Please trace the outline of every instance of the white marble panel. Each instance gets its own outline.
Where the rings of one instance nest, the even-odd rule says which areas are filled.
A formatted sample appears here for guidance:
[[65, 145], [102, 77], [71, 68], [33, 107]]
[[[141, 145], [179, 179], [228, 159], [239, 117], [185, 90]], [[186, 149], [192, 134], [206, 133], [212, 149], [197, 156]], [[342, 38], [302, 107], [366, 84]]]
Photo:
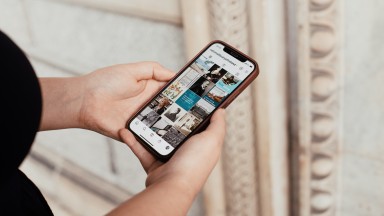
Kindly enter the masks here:
[[21, 0], [0, 0], [0, 31], [2, 31], [9, 35], [17, 44], [28, 44], [30, 41], [29, 34], [30, 34], [27, 23], [27, 16], [25, 12], [25, 7]]
[[344, 143], [342, 155], [342, 174], [341, 215], [383, 215], [384, 211], [384, 158], [384, 87], [384, 45], [383, 41], [384, 35], [384, 2], [379, 0], [365, 1], [353, 0], [355, 1], [344, 1], [345, 9], [345, 61], [344, 106], [343, 110], [344, 118]]
[[141, 61], [157, 61], [174, 70], [178, 70], [185, 63], [184, 47], [182, 30], [179, 26], [110, 13], [106, 12], [68, 4], [64, 4], [56, 1], [36, 0], [32, 1], [26, 1], [26, 7], [28, 11], [30, 28], [34, 47], [45, 50], [61, 57], [64, 56], [68, 61], [72, 59], [87, 66], [86, 69], [91, 70], [113, 64]]

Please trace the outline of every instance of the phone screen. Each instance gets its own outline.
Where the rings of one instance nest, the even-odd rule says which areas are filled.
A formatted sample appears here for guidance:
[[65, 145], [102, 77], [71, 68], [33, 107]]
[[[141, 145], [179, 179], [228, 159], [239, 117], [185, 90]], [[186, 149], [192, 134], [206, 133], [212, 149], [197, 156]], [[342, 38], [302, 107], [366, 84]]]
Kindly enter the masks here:
[[165, 156], [169, 154], [179, 145], [213, 112], [222, 104], [225, 100], [255, 69], [255, 64], [240, 54], [228, 49], [224, 44], [218, 42], [210, 45], [199, 55], [170, 83], [133, 118], [129, 124], [129, 128], [159, 154]]

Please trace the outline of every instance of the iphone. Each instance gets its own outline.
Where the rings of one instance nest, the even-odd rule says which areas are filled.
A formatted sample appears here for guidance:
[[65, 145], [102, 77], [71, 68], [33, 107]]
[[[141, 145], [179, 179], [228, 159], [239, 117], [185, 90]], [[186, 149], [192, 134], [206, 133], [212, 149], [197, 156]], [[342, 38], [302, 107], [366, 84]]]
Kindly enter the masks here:
[[186, 64], [174, 78], [170, 81], [131, 118], [127, 122], [126, 126], [135, 136], [140, 143], [158, 159], [164, 162], [168, 160], [183, 143], [191, 136], [201, 131], [209, 124], [209, 120], [214, 111], [219, 108], [225, 108], [258, 76], [259, 70], [256, 61], [241, 52], [223, 41], [215, 40], [210, 43], [197, 54], [190, 62]]

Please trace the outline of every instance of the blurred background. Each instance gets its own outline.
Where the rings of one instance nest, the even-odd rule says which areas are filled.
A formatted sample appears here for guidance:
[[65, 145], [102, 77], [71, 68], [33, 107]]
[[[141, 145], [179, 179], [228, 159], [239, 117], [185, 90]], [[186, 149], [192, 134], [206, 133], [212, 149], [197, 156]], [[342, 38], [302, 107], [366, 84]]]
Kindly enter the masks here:
[[[8, 34], [27, 54], [39, 76], [78, 76], [109, 65], [141, 61], [156, 61], [176, 72], [212, 39], [222, 39], [255, 58], [260, 66], [260, 77], [227, 109], [228, 134], [221, 159], [189, 212], [189, 216], [276, 215], [324, 216], [333, 215], [384, 215], [384, 91], [384, 27], [384, 1], [333, 0], [129, 0], [0, 0], [0, 30]], [[143, 190], [146, 176], [137, 159], [125, 145], [90, 131], [78, 129], [38, 132], [34, 146], [21, 168], [43, 192], [55, 215], [103, 215], [123, 201]]]

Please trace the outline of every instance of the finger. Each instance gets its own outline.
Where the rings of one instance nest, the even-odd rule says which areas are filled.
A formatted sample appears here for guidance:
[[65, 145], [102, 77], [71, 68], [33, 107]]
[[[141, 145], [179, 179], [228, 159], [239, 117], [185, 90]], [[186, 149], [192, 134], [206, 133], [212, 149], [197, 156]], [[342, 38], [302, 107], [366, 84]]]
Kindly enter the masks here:
[[226, 130], [225, 114], [225, 110], [223, 109], [218, 109], [213, 115], [210, 120], [210, 123], [206, 130], [202, 133], [208, 133], [216, 135], [214, 136], [223, 138], [225, 136]]
[[166, 83], [167, 82], [161, 82], [153, 80], [148, 80], [144, 82], [146, 82], [146, 86], [143, 93], [138, 96], [137, 101], [138, 101], [140, 105], [152, 98], [157, 93], [158, 93], [161, 88], [163, 88]]
[[148, 93], [156, 93], [160, 91], [164, 86], [167, 82], [160, 81], [148, 80], [147, 83], [147, 88], [146, 86]]
[[163, 89], [164, 85], [168, 82], [158, 82], [157, 85], [157, 91], [159, 91], [162, 87]]
[[148, 80], [150, 81], [147, 81], [147, 86], [145, 90], [141, 96], [140, 94], [140, 99], [144, 100], [142, 101], [147, 101], [151, 98], [163, 88], [166, 83], [167, 82], [160, 82], [152, 80]]
[[131, 132], [124, 128], [119, 130], [119, 134], [121, 138], [128, 146], [137, 157], [142, 165], [144, 169], [147, 173], [152, 164], [156, 161], [154, 157], [136, 140], [134, 136]]
[[185, 162], [183, 163], [198, 163], [203, 161], [206, 166], [205, 168], [209, 168], [212, 164], [216, 163], [221, 152], [221, 148], [223, 147], [225, 132], [225, 113], [224, 109], [218, 109], [213, 115], [211, 119], [208, 127], [202, 132], [198, 134], [194, 135], [179, 148], [175, 154], [169, 161], [176, 161], [180, 160]]
[[153, 62], [142, 62], [138, 63], [130, 64], [131, 68], [132, 73], [134, 77], [138, 80], [152, 79], [160, 81], [167, 81], [174, 77], [175, 73], [165, 68], [161, 65], [159, 63]]

